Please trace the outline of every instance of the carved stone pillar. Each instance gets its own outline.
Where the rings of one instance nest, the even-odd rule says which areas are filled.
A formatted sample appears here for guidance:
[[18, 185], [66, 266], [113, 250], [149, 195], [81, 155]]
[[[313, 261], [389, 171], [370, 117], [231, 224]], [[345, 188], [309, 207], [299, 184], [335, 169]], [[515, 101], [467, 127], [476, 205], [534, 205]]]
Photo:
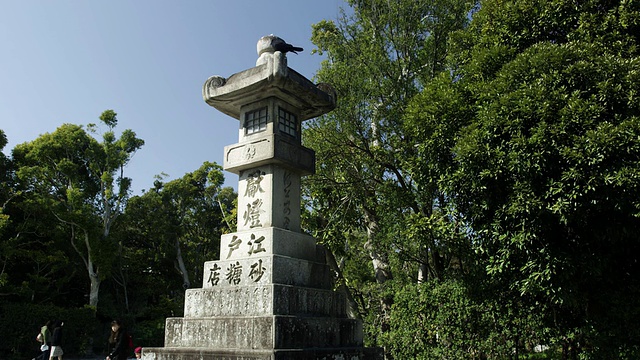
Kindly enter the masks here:
[[346, 294], [333, 291], [333, 275], [326, 263], [324, 249], [316, 244], [314, 239], [300, 231], [300, 177], [315, 173], [315, 153], [301, 145], [301, 121], [319, 116], [335, 108], [336, 97], [330, 86], [314, 84], [287, 66], [286, 51], [293, 49], [281, 39], [272, 35], [261, 38], [257, 45], [259, 57], [255, 67], [227, 77], [213, 76], [204, 83], [203, 97], [208, 104], [239, 121], [238, 142], [224, 148], [224, 169], [239, 175], [237, 232], [221, 236], [220, 259], [205, 262], [202, 288], [186, 290], [184, 318], [167, 318], [164, 348], [143, 348], [143, 358], [157, 360], [238, 359], [382, 359], [381, 350], [364, 348], [362, 342], [362, 325], [360, 320], [347, 317]]

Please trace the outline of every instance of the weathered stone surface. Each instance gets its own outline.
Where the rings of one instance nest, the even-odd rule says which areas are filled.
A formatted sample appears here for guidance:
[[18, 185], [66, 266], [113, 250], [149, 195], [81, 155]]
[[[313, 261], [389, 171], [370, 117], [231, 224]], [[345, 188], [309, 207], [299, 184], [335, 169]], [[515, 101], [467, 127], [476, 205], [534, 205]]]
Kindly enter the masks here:
[[268, 255], [266, 256], [255, 256], [232, 260], [221, 260], [205, 262], [204, 268], [203, 285], [204, 289], [215, 287], [225, 288], [239, 286], [275, 284], [291, 285], [324, 289], [331, 289], [333, 281], [332, 274], [328, 266], [324, 263], [316, 262], [277, 255]]
[[266, 285], [262, 286], [239, 286], [228, 288], [188, 289], [185, 295], [185, 306], [184, 317], [211, 317], [220, 316], [224, 317], [237, 316], [262, 316], [270, 314], [274, 314], [273, 290], [272, 285]]
[[297, 144], [285, 136], [274, 134], [263, 134], [264, 136], [248, 141], [227, 146], [223, 149], [225, 155], [223, 164], [224, 170], [237, 174], [241, 171], [269, 164], [277, 164], [288, 168], [304, 175], [309, 175], [315, 173], [315, 151]]
[[274, 345], [272, 333], [273, 329], [273, 317], [218, 317], [214, 318], [170, 318], [166, 319], [165, 336], [165, 347], [181, 347], [188, 348], [192, 347], [224, 349], [273, 349]]
[[378, 348], [371, 348], [356, 347], [352, 348], [293, 349], [257, 350], [251, 350], [239, 349], [223, 350], [204, 348], [195, 348], [191, 349], [177, 348], [143, 348], [143, 355], [144, 359], [155, 360], [383, 360], [382, 349]]
[[184, 316], [188, 318], [211, 317], [286, 315], [341, 317], [346, 318], [346, 297], [344, 293], [328, 290], [280, 285], [263, 285], [261, 286], [239, 286], [227, 288], [191, 289], [186, 291], [185, 302], [185, 312]]
[[301, 121], [317, 117], [334, 109], [336, 105], [335, 99], [325, 92], [321, 90], [314, 84], [303, 76], [287, 66], [286, 56], [280, 52], [266, 54], [265, 62], [257, 66], [235, 74], [226, 79], [226, 83], [221, 87], [218, 75], [206, 81], [203, 87], [203, 97], [206, 103], [226, 114], [236, 119], [240, 118], [240, 108], [249, 103], [269, 97], [276, 97], [299, 109]]
[[275, 348], [282, 349], [314, 348], [335, 347], [351, 347], [363, 345], [362, 325], [360, 320], [322, 317], [323, 318], [287, 316], [275, 316]]
[[271, 164], [264, 166], [257, 167], [251, 170], [243, 171], [239, 174], [237, 227], [239, 232], [264, 228], [273, 227], [300, 233], [300, 175], [287, 169], [276, 165]]
[[168, 318], [165, 331], [165, 346], [170, 347], [230, 349], [283, 349], [362, 346], [361, 324], [358, 320], [350, 319], [323, 317], [304, 317], [275, 315], [273, 316], [224, 317], [204, 318]]
[[221, 260], [232, 260], [244, 258], [248, 258], [259, 255], [279, 255], [312, 261], [321, 262], [325, 259], [317, 259], [315, 239], [311, 236], [274, 227], [267, 228], [258, 228], [222, 235], [220, 247], [221, 251]]

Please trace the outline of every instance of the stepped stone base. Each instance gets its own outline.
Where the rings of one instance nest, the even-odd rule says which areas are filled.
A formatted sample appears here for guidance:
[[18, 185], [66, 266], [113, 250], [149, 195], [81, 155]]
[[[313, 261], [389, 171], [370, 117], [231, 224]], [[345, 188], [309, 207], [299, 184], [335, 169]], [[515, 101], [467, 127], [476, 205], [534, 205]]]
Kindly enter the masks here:
[[360, 347], [346, 348], [301, 349], [258, 350], [214, 350], [206, 348], [191, 348], [189, 349], [165, 347], [163, 348], [144, 348], [143, 353], [144, 359], [155, 360], [383, 360], [383, 352], [381, 348], [364, 348]]
[[349, 347], [362, 346], [362, 326], [359, 320], [343, 318], [316, 317], [276, 316], [263, 316], [237, 317], [193, 318], [168, 318], [166, 322], [165, 335], [165, 346], [170, 347], [233, 349], [286, 349], [324, 347]]
[[199, 318], [221, 316], [225, 317], [234, 316], [262, 316], [266, 314], [281, 315], [289, 315], [347, 317], [346, 312], [347, 299], [344, 293], [330, 290], [274, 284], [253, 286], [239, 286], [232, 288], [187, 289], [186, 293], [184, 318]]

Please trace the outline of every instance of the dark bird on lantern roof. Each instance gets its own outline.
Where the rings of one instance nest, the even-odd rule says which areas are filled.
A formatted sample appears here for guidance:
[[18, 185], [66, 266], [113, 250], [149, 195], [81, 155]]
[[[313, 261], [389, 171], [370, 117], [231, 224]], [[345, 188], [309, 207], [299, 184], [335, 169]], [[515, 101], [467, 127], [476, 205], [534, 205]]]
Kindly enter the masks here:
[[274, 50], [279, 51], [283, 53], [291, 52], [295, 54], [300, 51], [300, 52], [304, 50], [300, 47], [296, 47], [283, 41], [284, 42], [278, 42], [273, 45]]

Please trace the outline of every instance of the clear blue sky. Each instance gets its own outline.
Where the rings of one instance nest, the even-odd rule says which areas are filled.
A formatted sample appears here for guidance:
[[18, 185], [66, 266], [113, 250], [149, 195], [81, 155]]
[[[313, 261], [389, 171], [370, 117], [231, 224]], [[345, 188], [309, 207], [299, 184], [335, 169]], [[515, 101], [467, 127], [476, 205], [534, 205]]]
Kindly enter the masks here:
[[[203, 84], [208, 77], [215, 75], [226, 77], [254, 66], [257, 58], [256, 43], [263, 35], [274, 34], [305, 50], [298, 55], [288, 54], [289, 66], [310, 79], [315, 75], [323, 58], [312, 54], [311, 25], [325, 19], [332, 20], [338, 17], [343, 0], [173, 0], [0, 0], [0, 129], [4, 130], [9, 142], [2, 152], [8, 155], [16, 144], [34, 140], [41, 134], [52, 132], [63, 123], [79, 124], [98, 123], [103, 110], [112, 109], [118, 113], [118, 130], [131, 129], [147, 143], [136, 154], [124, 172], [133, 179], [134, 196], [152, 186], [154, 175], [164, 172], [170, 176], [165, 181], [177, 178], [196, 169], [206, 160], [222, 164], [223, 147], [237, 142], [237, 121], [204, 104], [201, 93]], [[226, 185], [237, 188], [237, 175], [225, 172]]]

